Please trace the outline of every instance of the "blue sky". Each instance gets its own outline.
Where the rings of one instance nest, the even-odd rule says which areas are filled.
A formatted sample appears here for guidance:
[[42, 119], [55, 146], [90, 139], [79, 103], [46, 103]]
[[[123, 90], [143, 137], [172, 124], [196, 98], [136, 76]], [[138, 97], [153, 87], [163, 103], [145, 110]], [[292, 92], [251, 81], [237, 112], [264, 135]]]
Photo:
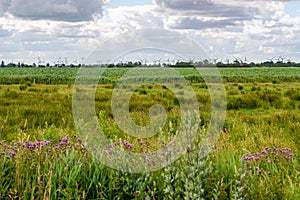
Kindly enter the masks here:
[[285, 10], [290, 16], [295, 17], [300, 16], [300, 2], [298, 1], [294, 1], [286, 3], [286, 7]]
[[113, 0], [110, 2], [110, 6], [113, 8], [115, 8], [121, 6], [130, 6], [145, 5], [151, 5], [153, 4], [152, 0]]
[[81, 62], [95, 49], [103, 42], [115, 36], [140, 29], [147, 28], [165, 29], [183, 34], [197, 42], [206, 50], [208, 57], [224, 62], [228, 60], [233, 61], [235, 57], [242, 58], [255, 62], [265, 61], [271, 58], [285, 57], [293, 61], [300, 62], [300, 1], [278, 1], [214, 0], [91, 0], [76, 0], [71, 1], [63, 0], [27, 0], [26, 4], [21, 0], [6, 0], [0, 2], [0, 60], [7, 62], [23, 62], [30, 63], [34, 62], [53, 63], [63, 60], [75, 63]]

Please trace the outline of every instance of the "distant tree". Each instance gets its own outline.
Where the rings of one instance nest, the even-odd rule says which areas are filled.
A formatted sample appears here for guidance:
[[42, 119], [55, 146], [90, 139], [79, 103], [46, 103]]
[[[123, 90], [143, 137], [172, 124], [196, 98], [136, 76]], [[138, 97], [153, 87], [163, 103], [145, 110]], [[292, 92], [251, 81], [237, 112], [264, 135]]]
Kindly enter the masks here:
[[5, 67], [5, 64], [3, 60], [2, 59], [1, 66], [1, 67]]
[[10, 63], [5, 66], [11, 68], [13, 67], [16, 67], [16, 64], [12, 63]]
[[[174, 66], [174, 67], [185, 68], [190, 68], [194, 66], [189, 62], [177, 62]], [[165, 63], [164, 64], [165, 66]]]

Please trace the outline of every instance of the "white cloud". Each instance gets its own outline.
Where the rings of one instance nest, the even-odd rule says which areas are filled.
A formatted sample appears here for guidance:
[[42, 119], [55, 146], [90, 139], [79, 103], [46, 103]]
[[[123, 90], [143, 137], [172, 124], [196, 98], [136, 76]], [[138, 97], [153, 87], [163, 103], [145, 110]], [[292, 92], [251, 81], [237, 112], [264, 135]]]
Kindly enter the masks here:
[[230, 2], [232, 1], [206, 0], [201, 0], [197, 1], [191, 0], [155, 0], [157, 7], [157, 11], [164, 15], [168, 18], [176, 17], [177, 19], [176, 24], [172, 23], [170, 24], [170, 28], [185, 29], [196, 29], [198, 30], [210, 28], [218, 28], [236, 25], [243, 21], [253, 19], [255, 16], [260, 14], [260, 8], [261, 2], [255, 3], [251, 3], [243, 1], [238, 1]]
[[[234, 0], [223, 1], [219, 0], [154, 0], [155, 5], [135, 6], [123, 6], [115, 8], [106, 8], [103, 13], [104, 0], [85, 1], [81, 0], [72, 1], [68, 0], [47, 0], [43, 1], [33, 0], [27, 1], [26, 5], [21, 4], [21, 0], [0, 0], [0, 30], [1, 54], [9, 57], [18, 56], [38, 58], [37, 56], [45, 57], [50, 61], [62, 57], [68, 57], [72, 60], [76, 58], [85, 57], [102, 42], [118, 34], [128, 31], [147, 27], [156, 28], [163, 28], [186, 33], [202, 45], [212, 57], [233, 59], [233, 56], [245, 57], [253, 61], [261, 61], [270, 57], [285, 55], [299, 59], [300, 30], [300, 17], [292, 17], [285, 12], [285, 4], [281, 2], [250, 1]], [[103, 16], [93, 17], [95, 13], [102, 12]]]
[[300, 22], [300, 18], [291, 18], [285, 11], [285, 4], [282, 2], [251, 1], [231, 0], [227, 1], [213, 0], [202, 0], [198, 1], [188, 0], [155, 0], [158, 9], [165, 17], [164, 23], [168, 28], [180, 30], [184, 32], [189, 29], [188, 33], [204, 47], [212, 57], [216, 57], [223, 58], [228, 57], [232, 59], [234, 55], [242, 57], [246, 56], [253, 61], [261, 61], [271, 56], [275, 56], [288, 54], [299, 57], [291, 52], [299, 52], [299, 46], [295, 45], [300, 39], [299, 35]]
[[90, 1], [82, 0], [28, 0], [25, 2], [22, 0], [0, 0], [0, 14], [8, 13], [21, 18], [37, 20], [42, 19], [54, 20], [63, 21], [75, 21], [73, 22], [80, 21], [91, 20], [94, 14], [101, 14], [103, 10], [103, 6], [106, 2], [103, 0], [88, 0]]

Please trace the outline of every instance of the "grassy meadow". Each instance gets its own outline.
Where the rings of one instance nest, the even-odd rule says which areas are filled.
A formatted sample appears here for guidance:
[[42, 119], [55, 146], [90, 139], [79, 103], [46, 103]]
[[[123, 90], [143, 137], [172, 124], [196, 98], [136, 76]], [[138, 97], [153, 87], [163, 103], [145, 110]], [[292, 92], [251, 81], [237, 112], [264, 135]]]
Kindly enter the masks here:
[[[209, 93], [206, 85], [193, 69], [178, 69], [192, 85], [200, 106], [201, 120], [198, 131], [199, 135], [184, 155], [171, 165], [154, 172], [138, 174], [122, 172], [109, 168], [92, 156], [93, 150], [85, 147], [76, 131], [72, 114], [72, 96], [77, 69], [16, 69], [0, 69], [0, 199], [300, 199], [300, 68], [265, 68], [219, 69], [225, 84], [227, 99], [226, 120], [219, 139], [215, 145], [211, 146], [211, 152], [202, 158], [200, 149], [203, 144], [201, 138], [209, 127], [211, 102]], [[95, 108], [100, 125], [115, 146], [118, 146], [126, 152], [150, 152], [163, 147], [163, 144], [171, 143], [180, 124], [179, 104], [174, 94], [166, 86], [146, 83], [133, 92], [129, 107], [131, 117], [138, 125], [147, 125], [149, 121], [148, 112], [150, 107], [155, 104], [162, 104], [168, 112], [168, 123], [162, 129], [160, 133], [152, 138], [132, 138], [119, 129], [113, 117], [111, 107], [111, 98], [115, 83], [128, 69], [107, 69], [97, 88], [95, 98]], [[185, 92], [180, 82], [173, 81], [174, 86], [183, 96]]]

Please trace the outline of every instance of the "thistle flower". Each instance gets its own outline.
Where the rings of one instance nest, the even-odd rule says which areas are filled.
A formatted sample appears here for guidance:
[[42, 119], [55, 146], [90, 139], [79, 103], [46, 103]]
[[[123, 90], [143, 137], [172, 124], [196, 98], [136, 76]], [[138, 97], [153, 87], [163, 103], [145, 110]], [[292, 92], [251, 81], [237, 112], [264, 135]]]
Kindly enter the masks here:
[[9, 152], [9, 154], [11, 157], [16, 155], [16, 153], [14, 152]]
[[62, 142], [67, 142], [68, 140], [68, 135], [65, 136], [67, 137], [62, 138], [61, 141]]

